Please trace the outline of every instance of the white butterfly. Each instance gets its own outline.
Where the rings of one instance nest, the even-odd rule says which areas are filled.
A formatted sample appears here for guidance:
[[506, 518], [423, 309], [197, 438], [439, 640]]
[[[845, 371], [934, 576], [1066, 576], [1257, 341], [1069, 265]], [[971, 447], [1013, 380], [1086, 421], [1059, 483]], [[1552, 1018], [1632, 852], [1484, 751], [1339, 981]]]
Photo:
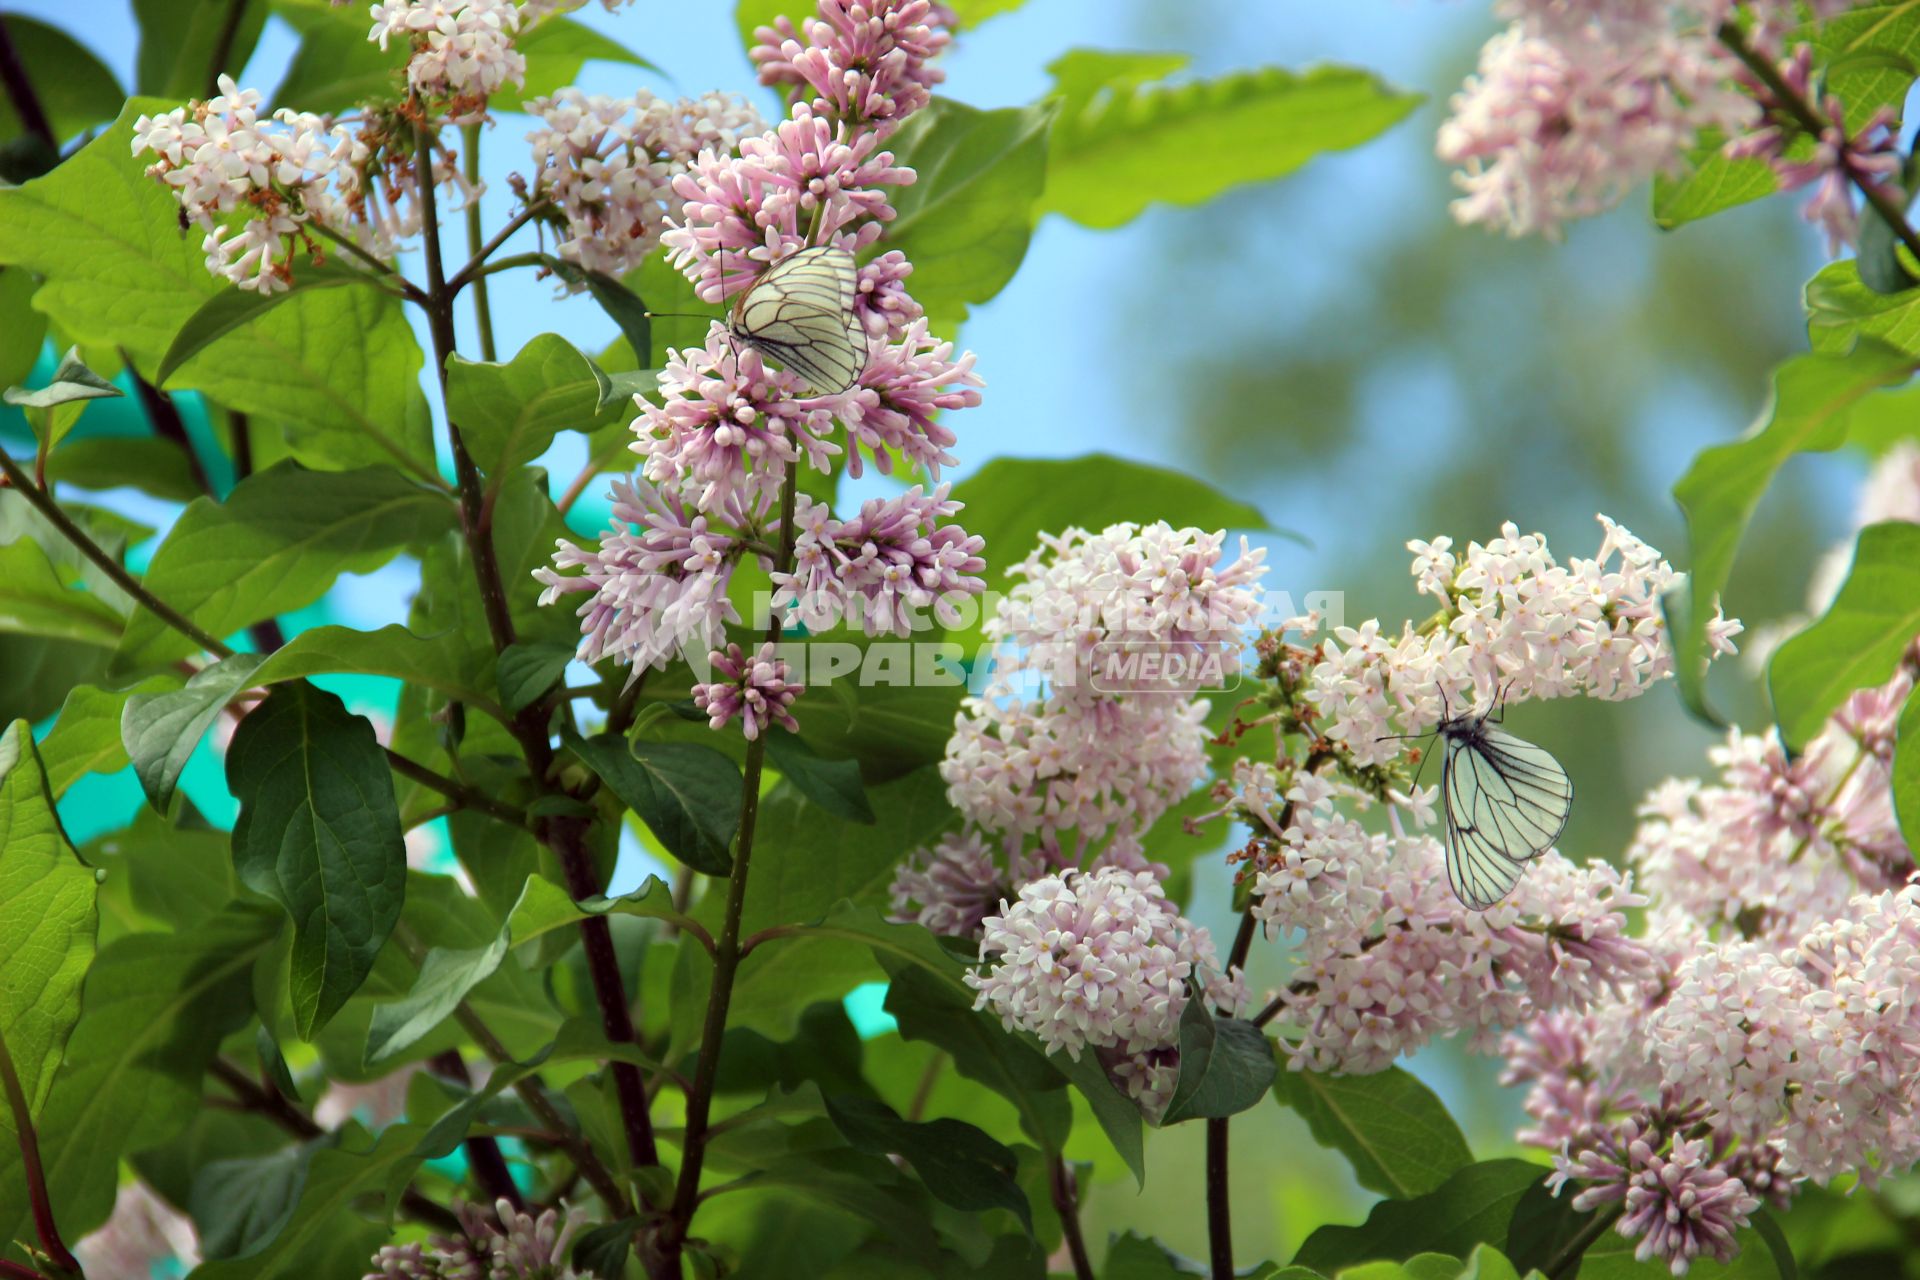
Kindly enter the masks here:
[[736, 299], [726, 328], [735, 338], [804, 378], [815, 395], [833, 395], [851, 388], [864, 370], [868, 359], [867, 334], [852, 310], [857, 291], [857, 266], [851, 253], [833, 246], [806, 247], [777, 263]]
[[1484, 910], [1503, 899], [1516, 885], [1526, 863], [1551, 847], [1565, 828], [1573, 797], [1573, 784], [1561, 765], [1545, 750], [1504, 731], [1483, 712], [1446, 717], [1435, 730], [1444, 743], [1441, 789], [1446, 821], [1448, 879], [1457, 897], [1467, 906]]

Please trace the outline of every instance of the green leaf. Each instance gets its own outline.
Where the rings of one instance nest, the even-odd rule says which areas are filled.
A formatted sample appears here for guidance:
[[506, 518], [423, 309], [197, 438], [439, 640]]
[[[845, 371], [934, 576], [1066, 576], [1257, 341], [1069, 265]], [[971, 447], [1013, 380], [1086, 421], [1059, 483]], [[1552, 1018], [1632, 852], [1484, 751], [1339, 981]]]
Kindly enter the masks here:
[[1347, 1156], [1362, 1187], [1400, 1200], [1429, 1193], [1474, 1160], [1465, 1138], [1438, 1098], [1416, 1077], [1396, 1066], [1385, 1071], [1366, 1075], [1336, 1075], [1307, 1071], [1280, 1071], [1273, 1088], [1276, 1098], [1302, 1115], [1316, 1141]]
[[189, 1208], [197, 1232], [200, 1255], [209, 1260], [251, 1257], [269, 1246], [294, 1215], [315, 1153], [332, 1144], [327, 1138], [293, 1145], [261, 1156], [211, 1161], [194, 1174]]
[[1894, 521], [1868, 526], [1859, 535], [1849, 575], [1825, 615], [1779, 647], [1768, 664], [1768, 685], [1782, 738], [1791, 751], [1803, 748], [1853, 691], [1887, 682], [1920, 631], [1920, 525]]
[[1118, 54], [1075, 49], [1050, 66], [1062, 107], [1049, 144], [1047, 183], [1040, 207], [1095, 229], [1117, 227], [1137, 217], [1155, 198], [1186, 206], [1202, 204], [1234, 186], [1284, 177], [1323, 152], [1346, 149], [1370, 140], [1409, 114], [1422, 96], [1393, 89], [1369, 72], [1324, 65], [1299, 74], [1276, 68], [1231, 73], [1211, 80], [1148, 84], [1172, 71], [1167, 54]]
[[51, 410], [66, 406], [69, 411], [49, 416], [52, 426], [45, 439], [45, 448], [51, 451], [78, 419], [78, 411], [88, 400], [122, 397], [121, 390], [86, 366], [75, 347], [69, 349], [46, 387], [31, 392], [19, 387], [7, 387], [0, 397], [8, 404], [23, 408]]
[[1898, 724], [1896, 746], [1891, 769], [1890, 788], [1901, 831], [1909, 849], [1920, 849], [1920, 698], [1909, 696], [1903, 707]]
[[505, 710], [515, 713], [531, 705], [560, 683], [575, 651], [562, 645], [517, 643], [501, 651], [496, 664], [495, 679]]
[[1225, 1118], [1257, 1105], [1274, 1082], [1276, 1067], [1273, 1050], [1264, 1033], [1249, 1021], [1217, 1016], [1208, 1011], [1203, 1000], [1191, 995], [1182, 1011], [1180, 1027], [1180, 1073], [1161, 1123], [1169, 1125], [1196, 1118]]
[[827, 1115], [852, 1147], [870, 1154], [901, 1157], [911, 1164], [936, 1199], [964, 1211], [979, 1212], [1000, 1207], [1016, 1214], [1031, 1235], [1033, 1227], [1029, 1202], [1015, 1180], [1019, 1162], [1013, 1152], [973, 1125], [947, 1118], [921, 1123], [906, 1121], [879, 1100], [853, 1095], [839, 1095], [826, 1098]]
[[559, 257], [542, 254], [541, 259], [544, 265], [566, 283], [586, 286], [590, 296], [615, 323], [634, 352], [652, 352], [651, 321], [647, 304], [623, 282], [600, 272], [584, 269]]
[[458, 424], [476, 463], [498, 483], [501, 473], [530, 463], [547, 450], [559, 430], [588, 431], [624, 415], [620, 409], [603, 408], [608, 384], [605, 376], [589, 359], [561, 337], [550, 333], [536, 336], [507, 364], [472, 362], [454, 355], [447, 366], [449, 416]]
[[154, 380], [161, 387], [185, 363], [220, 338], [240, 328], [295, 296], [302, 290], [327, 288], [350, 284], [377, 285], [377, 279], [366, 270], [334, 259], [324, 263], [301, 265], [295, 272], [290, 287], [270, 292], [229, 287], [211, 296], [189, 317], [172, 340], [160, 362]]
[[634, 1234], [646, 1223], [642, 1218], [630, 1217], [593, 1228], [581, 1234], [575, 1242], [569, 1256], [574, 1269], [587, 1271], [603, 1280], [623, 1280]]
[[506, 722], [507, 714], [485, 691], [485, 682], [477, 672], [465, 669], [465, 651], [457, 636], [422, 637], [397, 623], [372, 631], [358, 631], [342, 626], [323, 626], [304, 631], [266, 659], [253, 674], [253, 683], [265, 685], [319, 674], [352, 673], [391, 677], [438, 691]]
[[1435, 1252], [1463, 1258], [1479, 1243], [1504, 1244], [1509, 1222], [1523, 1194], [1544, 1175], [1540, 1166], [1521, 1160], [1505, 1159], [1477, 1163], [1460, 1170], [1434, 1191], [1411, 1199], [1382, 1201], [1375, 1206], [1363, 1226], [1324, 1225], [1310, 1235], [1292, 1262], [1330, 1275], [1342, 1267], [1375, 1259], [1406, 1260], [1418, 1253]]
[[1667, 230], [1767, 196], [1778, 190], [1778, 179], [1767, 160], [1759, 157], [1731, 157], [1723, 152], [1724, 139], [1716, 132], [1708, 132], [1689, 150], [1687, 171], [1678, 175], [1656, 174], [1652, 186], [1652, 208], [1655, 225]]
[[743, 780], [732, 760], [712, 747], [684, 742], [629, 742], [619, 734], [602, 734], [586, 740], [568, 730], [562, 736], [566, 744], [607, 786], [611, 792], [646, 824], [670, 854], [690, 867], [711, 875], [726, 875], [731, 867], [730, 847], [737, 827]]
[[985, 111], [937, 96], [926, 108], [913, 114], [888, 141], [898, 163], [916, 170], [917, 180], [892, 196], [897, 217], [886, 224], [880, 250], [901, 249], [913, 265], [912, 294], [934, 317], [964, 319], [969, 306], [992, 299], [1011, 279], [1025, 256], [1033, 222], [1032, 210], [1047, 181], [1047, 139], [1055, 108], [1051, 102]]
[[[215, 91], [215, 77], [223, 72], [238, 79], [261, 33], [268, 7], [264, 0], [134, 0], [133, 7], [141, 28], [136, 80], [139, 92], [182, 101], [191, 97], [210, 97]], [[242, 5], [237, 18], [233, 11], [236, 3]]]
[[1876, 293], [1861, 281], [1853, 261], [1842, 259], [1823, 268], [1805, 285], [1804, 298], [1810, 342], [1814, 352], [1831, 355], [1849, 352], [1863, 339], [1876, 339], [1910, 357], [1920, 357], [1920, 295], [1912, 292], [1892, 296]]
[[1900, 241], [1893, 227], [1872, 204], [1868, 204], [1861, 214], [1860, 229], [1855, 261], [1862, 283], [1875, 292], [1885, 295], [1899, 294], [1920, 284], [1902, 261]]
[[[965, 504], [964, 522], [969, 531], [985, 538], [989, 592], [1004, 592], [1013, 580], [1007, 572], [1038, 547], [1040, 532], [1058, 533], [1072, 525], [1096, 532], [1116, 523], [1164, 520], [1177, 527], [1268, 529], [1267, 519], [1253, 506], [1231, 499], [1203, 481], [1169, 470], [1100, 453], [1069, 459], [994, 459], [954, 489], [952, 498]], [[979, 625], [948, 634], [970, 652], [979, 644]]]
[[0, 1091], [0, 1132], [11, 1134], [35, 1119], [47, 1099], [79, 1011], [81, 982], [94, 956], [96, 927], [96, 877], [67, 843], [27, 722], [15, 720], [0, 736], [0, 1070], [11, 1071], [27, 1107], [27, 1116], [15, 1116]]
[[297, 1030], [308, 1040], [358, 990], [399, 918], [406, 879], [405, 852], [387, 764], [370, 722], [348, 713], [339, 699], [303, 681], [277, 686], [239, 725], [227, 755], [228, 786], [241, 805], [233, 832], [234, 866], [244, 884], [282, 904], [295, 927], [288, 986]]
[[1793, 358], [1775, 369], [1772, 400], [1753, 430], [1743, 439], [1703, 450], [1672, 491], [1687, 521], [1691, 560], [1687, 593], [1669, 606], [1675, 623], [1671, 634], [1681, 695], [1695, 715], [1714, 719], [1705, 695], [1706, 631], [1716, 601], [1729, 580], [1738, 545], [1775, 472], [1795, 453], [1833, 450], [1845, 441], [1853, 407], [1872, 391], [1905, 379], [1913, 371], [1913, 358], [1878, 342], [1864, 341], [1847, 354], [1810, 354]]
[[[407, 545], [423, 543], [453, 526], [457, 512], [445, 495], [424, 488], [391, 469], [373, 468], [347, 472], [316, 472], [285, 461], [240, 482], [223, 503], [204, 497], [190, 505], [155, 553], [144, 580], [147, 588], [213, 635], [230, 635], [253, 623], [301, 608], [319, 599], [342, 573], [365, 573], [385, 563]], [[129, 622], [115, 660], [128, 669], [158, 665], [192, 654], [193, 642], [168, 629], [158, 617], [139, 609]]]
[[1139, 1186], [1144, 1187], [1145, 1178], [1144, 1139], [1144, 1122], [1137, 1104], [1119, 1090], [1093, 1054], [1084, 1054], [1076, 1061], [1066, 1056], [1056, 1056], [1053, 1061], [1085, 1098], [1102, 1131], [1134, 1175]]
[[1826, 89], [1843, 103], [1849, 130], [1859, 130], [1883, 106], [1900, 109], [1915, 78], [1914, 67], [1920, 60], [1920, 7], [1911, 0], [1899, 0], [1895, 3], [1861, 6], [1809, 27], [1806, 33], [1813, 45], [1816, 66], [1827, 70]]
[[47, 461], [46, 476], [54, 484], [95, 491], [129, 487], [166, 501], [185, 504], [205, 492], [190, 466], [187, 456], [173, 441], [155, 437], [91, 436], [79, 439], [67, 439]]
[[153, 676], [128, 689], [110, 690], [87, 684], [69, 691], [54, 726], [38, 746], [53, 797], [57, 800], [81, 777], [91, 773], [112, 774], [131, 762], [122, 740], [121, 724], [125, 705], [131, 696], [156, 693], [179, 686], [176, 676]]
[[126, 700], [120, 723], [123, 745], [153, 809], [165, 813], [187, 760], [222, 709], [236, 694], [253, 684], [253, 673], [263, 660], [258, 654], [238, 653], [201, 669], [181, 688], [165, 692], [136, 694]]
[[300, 43], [272, 97], [275, 106], [318, 113], [341, 112], [366, 102], [396, 102], [405, 97], [404, 68], [412, 49], [407, 41], [391, 41], [384, 51], [368, 38], [367, 24], [357, 10], [282, 2], [276, 12], [299, 32]]
[[39, 284], [31, 272], [19, 268], [0, 268], [0, 386], [17, 384], [29, 376], [36, 365], [43, 345], [47, 326], [45, 316], [31, 308], [31, 300]]
[[496, 940], [484, 947], [472, 949], [433, 948], [428, 951], [412, 988], [402, 999], [377, 1005], [373, 1012], [365, 1058], [369, 1069], [395, 1058], [451, 1016], [470, 991], [495, 972], [506, 954], [510, 934], [504, 926]]
[[541, 876], [529, 877], [521, 896], [510, 912], [507, 929], [512, 945], [519, 945], [593, 915], [617, 914], [668, 921], [684, 927], [688, 919], [673, 903], [671, 887], [656, 876], [648, 876], [640, 888], [631, 893], [611, 898], [598, 895], [576, 903], [563, 888]]
[[108, 649], [117, 643], [126, 621], [101, 597], [66, 581], [38, 543], [24, 539], [0, 547], [0, 581], [6, 584], [0, 595], [0, 631], [66, 640]]
[[[8, 13], [4, 19], [7, 35], [22, 65], [30, 69], [33, 88], [57, 143], [63, 143], [93, 126], [113, 119], [126, 95], [114, 74], [80, 42], [58, 28], [18, 13]], [[0, 94], [0, 143], [22, 136], [25, 130], [9, 96]]]
[[[69, 1040], [65, 1060], [39, 1118], [40, 1144], [52, 1202], [58, 1207], [60, 1228], [78, 1238], [105, 1220], [113, 1204], [122, 1156], [163, 1144], [203, 1108], [201, 1076], [224, 1036], [243, 1026], [251, 1015], [250, 972], [272, 947], [280, 922], [256, 907], [238, 907], [185, 933], [136, 933], [102, 948], [84, 977], [79, 1020]], [[0, 1143], [0, 1239], [19, 1239], [29, 1230], [24, 1179], [12, 1143]]]
[[773, 767], [804, 796], [827, 812], [842, 820], [870, 824], [876, 821], [857, 763], [851, 760], [829, 760], [821, 757], [802, 739], [775, 725], [766, 734], [766, 750]]
[[514, 44], [528, 58], [524, 88], [506, 84], [488, 100], [494, 111], [524, 111], [526, 102], [575, 83], [583, 66], [589, 61], [612, 62], [656, 72], [659, 67], [610, 38], [567, 17], [551, 16], [522, 30]]

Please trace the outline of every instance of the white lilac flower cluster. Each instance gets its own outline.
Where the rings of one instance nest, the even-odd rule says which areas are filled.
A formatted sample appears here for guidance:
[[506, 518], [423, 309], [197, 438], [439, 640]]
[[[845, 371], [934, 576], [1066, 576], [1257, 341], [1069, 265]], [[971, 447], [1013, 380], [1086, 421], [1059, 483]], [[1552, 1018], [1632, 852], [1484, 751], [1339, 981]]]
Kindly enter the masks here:
[[568, 87], [550, 96], [532, 99], [525, 109], [544, 123], [528, 134], [535, 171], [530, 198], [551, 200], [564, 233], [555, 250], [567, 262], [617, 278], [635, 267], [657, 247], [669, 220], [681, 211], [672, 183], [704, 151], [729, 156], [743, 137], [765, 132], [759, 113], [743, 99], [713, 92], [698, 98], [662, 99], [643, 89], [627, 99], [585, 94]]
[[[1454, 179], [1464, 194], [1452, 208], [1457, 219], [1517, 235], [1557, 236], [1566, 222], [1603, 212], [1648, 178], [1682, 172], [1702, 139], [1725, 139], [1731, 154], [1767, 157], [1786, 189], [1815, 184], [1806, 216], [1824, 226], [1835, 246], [1853, 240], [1858, 222], [1849, 185], [1886, 182], [1899, 166], [1884, 116], [1849, 132], [1836, 101], [1808, 95], [1810, 60], [1804, 45], [1781, 63], [1782, 78], [1831, 121], [1810, 156], [1785, 154], [1799, 127], [1717, 35], [1725, 22], [1744, 27], [1743, 39], [1769, 60], [1780, 56], [1783, 37], [1800, 29], [1798, 6], [1773, 0], [1498, 0], [1493, 9], [1510, 24], [1483, 47], [1477, 71], [1456, 95], [1435, 143], [1439, 158], [1459, 167]], [[1854, 0], [1823, 0], [1807, 7], [1817, 21], [1853, 6]]]
[[[1599, 517], [1604, 534], [1596, 557], [1557, 563], [1541, 538], [1507, 523], [1499, 537], [1455, 555], [1450, 539], [1409, 542], [1418, 588], [1441, 602], [1441, 613], [1422, 626], [1405, 625], [1397, 636], [1383, 633], [1377, 622], [1337, 629], [1308, 674], [1305, 700], [1326, 723], [1325, 734], [1358, 765], [1380, 764], [1400, 754], [1404, 745], [1390, 735], [1430, 730], [1450, 710], [1456, 714], [1499, 697], [1509, 703], [1578, 695], [1614, 701], [1634, 697], [1672, 670], [1659, 598], [1679, 576], [1656, 550], [1604, 515]], [[1720, 617], [1717, 610], [1707, 634], [1714, 653], [1730, 652], [1741, 624]]]
[[374, 21], [368, 37], [384, 51], [395, 40], [412, 46], [406, 72], [410, 90], [422, 98], [446, 105], [449, 118], [458, 124], [483, 119], [487, 98], [507, 84], [523, 85], [526, 67], [525, 57], [512, 43], [522, 23], [522, 8], [512, 0], [376, 0], [369, 11]]
[[[561, 542], [553, 567], [538, 571], [548, 605], [580, 592], [581, 659], [663, 667], [682, 648], [706, 648], [724, 665], [723, 625], [739, 621], [726, 597], [733, 570], [749, 554], [776, 576], [770, 607], [784, 623], [856, 622], [869, 634], [904, 634], [953, 617], [962, 599], [984, 591], [982, 542], [952, 521], [959, 509], [944, 486], [869, 502], [849, 520], [809, 497], [796, 501], [790, 530], [781, 530], [781, 495], [799, 467], [861, 475], [865, 456], [887, 471], [896, 456], [937, 482], [955, 436], [937, 415], [980, 403], [973, 357], [932, 336], [906, 288], [911, 266], [894, 250], [861, 267], [855, 309], [869, 338], [863, 372], [847, 390], [823, 396], [713, 325], [703, 345], [666, 352], [654, 397], [636, 397], [635, 444], [640, 476], [615, 486], [614, 523], [596, 549]], [[823, 0], [820, 19], [836, 30], [856, 19], [865, 36], [823, 40], [806, 65], [836, 67], [840, 82], [873, 73], [900, 111], [842, 117], [801, 101], [773, 128], [750, 134], [746, 113], [718, 97], [672, 107], [550, 99], [541, 161], [564, 208], [577, 197], [585, 210], [618, 183], [635, 207], [611, 214], [604, 199], [582, 224], [610, 265], [652, 237], [656, 205], [665, 224], [658, 241], [707, 302], [719, 302], [751, 286], [774, 264], [809, 245], [867, 248], [894, 215], [887, 191], [915, 179], [881, 144], [903, 114], [926, 103], [897, 87], [932, 80], [918, 60], [947, 43], [924, 30], [940, 14], [920, 0], [875, 0], [854, 8]], [[790, 572], [775, 563], [772, 546], [791, 537], [797, 560]], [[716, 689], [714, 707], [731, 714], [736, 701]]]
[[985, 970], [965, 977], [979, 993], [976, 1006], [997, 1014], [1008, 1029], [1020, 1028], [1037, 1036], [1050, 1053], [1063, 1051], [1077, 1062], [1089, 1048], [1152, 1118], [1163, 1112], [1177, 1078], [1179, 1025], [1191, 980], [1219, 1012], [1236, 1014], [1245, 996], [1237, 977], [1221, 973], [1207, 930], [1190, 925], [1165, 898], [1158, 878], [1150, 872], [1109, 867], [1088, 872], [1070, 870], [1031, 881], [984, 923], [979, 952]]
[[365, 181], [370, 149], [350, 130], [328, 118], [283, 108], [261, 119], [259, 91], [240, 89], [230, 77], [219, 77], [220, 95], [155, 116], [141, 115], [135, 122], [131, 152], [156, 157], [146, 172], [170, 187], [186, 218], [202, 230], [208, 271], [243, 288], [269, 293], [289, 286], [288, 255], [310, 220], [357, 239], [375, 252], [390, 252], [393, 238], [412, 229], [410, 217], [395, 207], [381, 208], [377, 190]]
[[456, 1207], [462, 1234], [380, 1248], [363, 1280], [576, 1280], [581, 1274], [569, 1265], [569, 1249], [579, 1224], [564, 1218], [559, 1210], [547, 1209], [537, 1217], [515, 1209], [506, 1199], [497, 1200], [492, 1218], [475, 1206], [466, 1203]]

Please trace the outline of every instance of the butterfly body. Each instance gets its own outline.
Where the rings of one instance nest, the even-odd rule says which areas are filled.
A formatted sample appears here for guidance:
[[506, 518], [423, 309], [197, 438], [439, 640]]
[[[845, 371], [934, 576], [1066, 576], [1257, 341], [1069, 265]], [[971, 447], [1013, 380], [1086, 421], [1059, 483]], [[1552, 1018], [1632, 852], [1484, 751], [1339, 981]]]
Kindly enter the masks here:
[[1443, 745], [1441, 792], [1446, 821], [1448, 879], [1458, 898], [1467, 905], [1482, 910], [1503, 899], [1517, 883], [1526, 863], [1551, 847], [1565, 828], [1574, 791], [1567, 773], [1547, 751], [1506, 732], [1485, 713], [1447, 718], [1436, 729]]
[[852, 387], [864, 371], [868, 356], [867, 335], [853, 309], [857, 291], [857, 263], [848, 251], [826, 245], [803, 249], [777, 262], [735, 300], [726, 327], [737, 341], [778, 362], [781, 367], [803, 378], [815, 395], [835, 395]]

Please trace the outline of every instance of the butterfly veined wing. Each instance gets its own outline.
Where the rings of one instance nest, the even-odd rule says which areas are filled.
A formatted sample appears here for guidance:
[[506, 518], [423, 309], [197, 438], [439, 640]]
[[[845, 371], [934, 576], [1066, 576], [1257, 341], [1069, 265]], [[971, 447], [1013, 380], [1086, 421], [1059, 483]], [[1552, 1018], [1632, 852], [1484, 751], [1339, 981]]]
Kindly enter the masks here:
[[1447, 733], [1441, 792], [1446, 813], [1448, 877], [1457, 896], [1468, 905], [1482, 910], [1504, 898], [1517, 882], [1526, 861], [1550, 848], [1565, 826], [1572, 799], [1572, 783], [1561, 766], [1545, 750], [1489, 725], [1476, 724], [1471, 731]]
[[851, 387], [864, 370], [868, 355], [866, 332], [852, 310], [857, 291], [857, 266], [850, 252], [835, 247], [821, 246], [801, 250], [775, 264], [742, 297], [729, 327], [738, 339], [802, 377], [815, 394], [834, 395]]

